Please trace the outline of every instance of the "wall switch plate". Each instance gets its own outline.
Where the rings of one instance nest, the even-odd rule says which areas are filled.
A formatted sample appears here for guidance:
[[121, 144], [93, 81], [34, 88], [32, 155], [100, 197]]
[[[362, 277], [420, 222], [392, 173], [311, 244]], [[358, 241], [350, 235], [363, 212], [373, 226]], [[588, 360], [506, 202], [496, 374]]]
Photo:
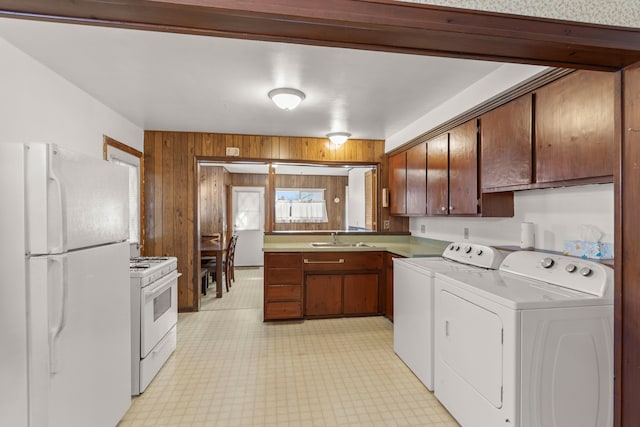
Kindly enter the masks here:
[[426, 231], [426, 225], [422, 224], [421, 226], [420, 224], [420, 231], [421, 233], [425, 233]]
[[239, 156], [240, 152], [238, 147], [226, 147], [226, 155], [229, 156]]
[[388, 230], [390, 229], [390, 220], [384, 220], [383, 223], [383, 229]]
[[469, 229], [468, 227], [464, 227], [463, 231], [464, 239], [468, 239], [469, 237]]

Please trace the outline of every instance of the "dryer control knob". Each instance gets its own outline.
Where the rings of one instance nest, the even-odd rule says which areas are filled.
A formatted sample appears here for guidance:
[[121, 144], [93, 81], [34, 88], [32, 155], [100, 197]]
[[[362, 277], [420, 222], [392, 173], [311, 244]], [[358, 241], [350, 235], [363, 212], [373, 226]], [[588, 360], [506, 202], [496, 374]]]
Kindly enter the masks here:
[[572, 264], [568, 264], [565, 268], [566, 271], [570, 273], [571, 273], [575, 272], [577, 268], [576, 265]]
[[545, 257], [541, 262], [541, 266], [544, 268], [549, 268], [554, 265], [554, 261], [553, 259], [549, 257]]
[[468, 245], [464, 248], [464, 252], [468, 254], [469, 253], [472, 251], [472, 247]]
[[592, 273], [592, 269], [588, 267], [584, 267], [579, 271], [581, 275], [587, 277], [591, 275]]

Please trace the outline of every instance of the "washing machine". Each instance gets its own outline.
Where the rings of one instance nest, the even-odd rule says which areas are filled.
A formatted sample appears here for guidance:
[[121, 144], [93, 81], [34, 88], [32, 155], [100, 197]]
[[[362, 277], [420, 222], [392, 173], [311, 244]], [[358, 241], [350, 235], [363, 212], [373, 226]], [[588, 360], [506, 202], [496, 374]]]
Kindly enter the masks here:
[[613, 269], [602, 264], [577, 258], [520, 250], [507, 256], [498, 271], [466, 271], [435, 274], [435, 395], [463, 427], [571, 427], [576, 426], [611, 427], [613, 419]]
[[441, 257], [409, 258], [394, 258], [394, 351], [429, 390], [433, 392], [433, 354], [434, 278], [436, 272], [450, 272], [468, 270], [496, 269], [504, 257], [503, 253], [489, 246], [466, 242], [455, 242], [446, 247]]

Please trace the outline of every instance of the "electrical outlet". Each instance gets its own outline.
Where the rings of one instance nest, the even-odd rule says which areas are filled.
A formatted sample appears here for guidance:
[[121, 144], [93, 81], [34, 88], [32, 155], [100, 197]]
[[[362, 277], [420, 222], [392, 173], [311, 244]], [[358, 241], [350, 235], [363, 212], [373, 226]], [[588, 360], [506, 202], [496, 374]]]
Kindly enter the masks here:
[[469, 229], [468, 227], [464, 227], [463, 231], [464, 239], [468, 239], [469, 237]]
[[384, 220], [383, 223], [383, 229], [388, 230], [390, 229], [390, 220]]
[[425, 232], [426, 234], [426, 225], [422, 224], [421, 226], [420, 224], [420, 232], [424, 234]]

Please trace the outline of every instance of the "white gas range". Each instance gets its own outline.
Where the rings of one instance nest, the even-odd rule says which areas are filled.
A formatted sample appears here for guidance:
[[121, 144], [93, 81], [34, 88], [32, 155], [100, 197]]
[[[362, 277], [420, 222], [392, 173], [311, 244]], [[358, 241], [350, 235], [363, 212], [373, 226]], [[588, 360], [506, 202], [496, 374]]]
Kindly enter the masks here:
[[176, 348], [177, 300], [177, 281], [181, 274], [177, 272], [177, 257], [136, 257], [130, 259], [131, 305], [131, 316], [132, 332], [131, 336], [132, 358], [132, 395], [137, 395], [143, 392]]

